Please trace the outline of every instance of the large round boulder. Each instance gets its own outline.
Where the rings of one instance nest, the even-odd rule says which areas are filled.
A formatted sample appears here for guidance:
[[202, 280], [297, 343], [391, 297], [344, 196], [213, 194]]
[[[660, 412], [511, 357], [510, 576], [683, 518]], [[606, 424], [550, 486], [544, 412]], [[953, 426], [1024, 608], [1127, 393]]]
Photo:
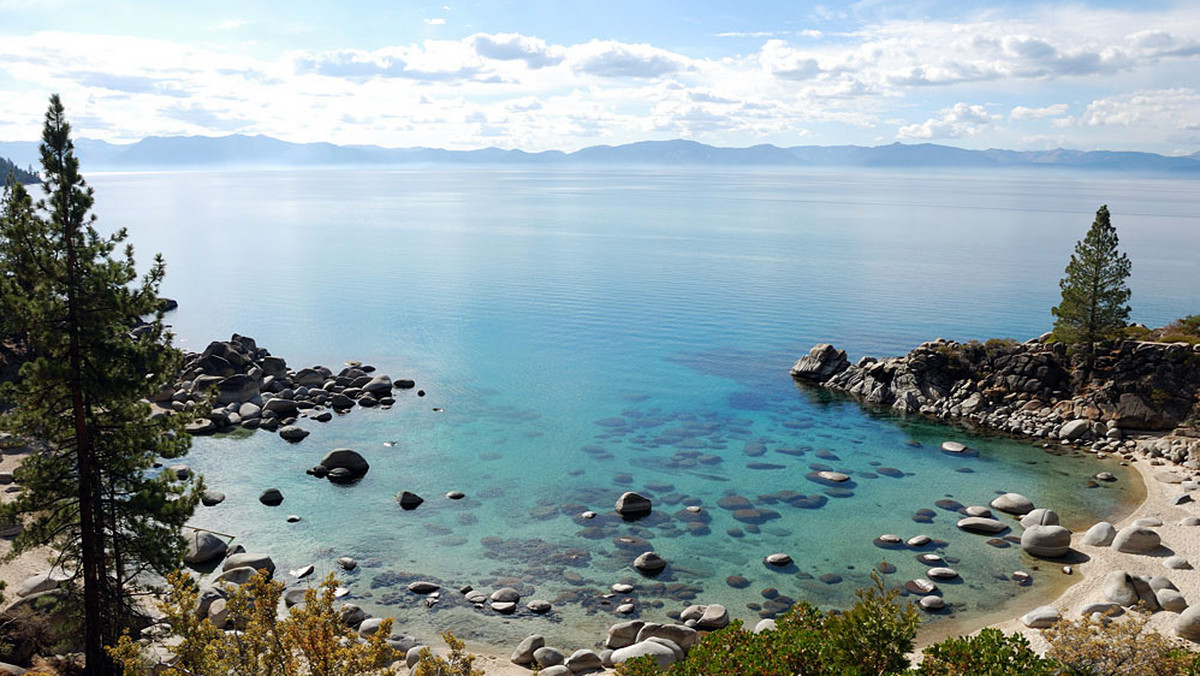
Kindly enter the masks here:
[[1030, 628], [1041, 629], [1051, 627], [1061, 618], [1058, 610], [1052, 606], [1047, 606], [1038, 607], [1022, 616], [1021, 620], [1024, 625]]
[[980, 517], [970, 516], [959, 520], [957, 523], [958, 528], [965, 531], [978, 534], [998, 534], [1010, 529], [1007, 525], [995, 519]]
[[1178, 636], [1193, 641], [1200, 641], [1200, 605], [1190, 607], [1179, 614], [1175, 624], [1175, 631]]
[[351, 449], [345, 448], [338, 448], [330, 451], [320, 460], [320, 465], [329, 470], [337, 468], [344, 468], [359, 476], [366, 474], [369, 469], [369, 464], [361, 454]]
[[510, 657], [510, 661], [516, 664], [524, 666], [534, 663], [534, 651], [545, 646], [545, 641], [542, 635], [534, 634], [528, 636], [517, 645]]
[[1058, 514], [1052, 510], [1041, 508], [1035, 508], [1021, 518], [1020, 523], [1023, 528], [1029, 528], [1033, 526], [1058, 526], [1060, 522]]
[[652, 509], [651, 501], [647, 498], [635, 492], [625, 492], [617, 499], [615, 507], [616, 511], [624, 518], [635, 518], [645, 516], [651, 513]]
[[222, 570], [227, 571], [236, 568], [247, 566], [257, 570], [264, 570], [269, 576], [274, 574], [276, 568], [275, 564], [269, 555], [264, 553], [245, 552], [230, 555], [222, 565]]
[[1118, 551], [1128, 553], [1147, 553], [1157, 550], [1161, 545], [1161, 539], [1158, 533], [1151, 529], [1144, 527], [1130, 526], [1121, 529], [1117, 532], [1112, 541], [1111, 546]]
[[226, 541], [210, 532], [206, 531], [190, 529], [184, 529], [183, 534], [186, 544], [186, 549], [183, 559], [184, 563], [204, 563], [224, 556], [228, 548]]
[[1057, 558], [1066, 555], [1070, 548], [1071, 540], [1071, 532], [1064, 527], [1056, 525], [1034, 525], [1027, 528], [1021, 536], [1021, 546], [1024, 551], [1034, 556], [1045, 558]]
[[1102, 584], [1102, 593], [1105, 599], [1125, 607], [1129, 607], [1138, 604], [1139, 595], [1130, 576], [1125, 571], [1117, 570], [1106, 574]]
[[1112, 542], [1117, 532], [1114, 526], [1110, 523], [1106, 521], [1100, 521], [1086, 531], [1081, 540], [1082, 544], [1092, 546], [1109, 546]]
[[295, 425], [286, 425], [278, 430], [279, 436], [285, 440], [292, 443], [297, 443], [309, 435], [308, 431]]
[[991, 501], [990, 506], [995, 509], [1011, 514], [1022, 516], [1031, 512], [1034, 508], [1034, 504], [1026, 497], [1020, 494], [1009, 492], [1001, 495]]
[[667, 566], [667, 562], [654, 551], [643, 552], [643, 553], [636, 558], [632, 565], [637, 570], [641, 573], [648, 576], [655, 576], [662, 572]]
[[615, 649], [611, 656], [612, 664], [620, 664], [632, 658], [650, 655], [659, 668], [664, 668], [676, 661], [677, 652], [659, 641], [665, 640], [648, 639], [629, 646]]

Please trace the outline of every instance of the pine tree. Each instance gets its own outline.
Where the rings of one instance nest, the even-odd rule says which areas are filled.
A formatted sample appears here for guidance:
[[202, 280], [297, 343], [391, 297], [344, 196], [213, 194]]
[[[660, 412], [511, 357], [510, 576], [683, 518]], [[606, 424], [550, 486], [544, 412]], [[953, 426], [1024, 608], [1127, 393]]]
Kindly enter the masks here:
[[1089, 367], [1093, 360], [1096, 343], [1116, 336], [1126, 325], [1130, 311], [1127, 303], [1131, 294], [1126, 282], [1130, 274], [1131, 265], [1127, 255], [1118, 251], [1119, 241], [1115, 228], [1111, 224], [1107, 206], [1103, 205], [1098, 210], [1095, 219], [1084, 240], [1078, 241], [1065, 271], [1065, 277], [1060, 281], [1061, 303], [1050, 311], [1056, 318], [1053, 331], [1058, 340], [1078, 347], [1086, 357]]
[[19, 468], [22, 490], [5, 511], [24, 516], [25, 530], [13, 541], [13, 555], [49, 544], [63, 553], [59, 564], [74, 572], [76, 586], [82, 586], [88, 674], [116, 673], [103, 647], [115, 644], [132, 615], [131, 597], [148, 570], [164, 574], [179, 565], [183, 544], [179, 531], [196, 506], [202, 486], [198, 480], [174, 481], [151, 472], [156, 458], [176, 458], [186, 453], [189, 438], [172, 416], [152, 416], [148, 401], [177, 371], [180, 358], [163, 323], [157, 293], [165, 268], [160, 256], [140, 280], [125, 229], [103, 236], [94, 226], [92, 190], [82, 178], [60, 99], [53, 95], [45, 120], [41, 149], [44, 198], [30, 210], [15, 189], [10, 189], [0, 229], [0, 306], [25, 336], [32, 359], [23, 365], [16, 380], [0, 389], [0, 398], [13, 406], [0, 425], [39, 443], [39, 449], [25, 459]]

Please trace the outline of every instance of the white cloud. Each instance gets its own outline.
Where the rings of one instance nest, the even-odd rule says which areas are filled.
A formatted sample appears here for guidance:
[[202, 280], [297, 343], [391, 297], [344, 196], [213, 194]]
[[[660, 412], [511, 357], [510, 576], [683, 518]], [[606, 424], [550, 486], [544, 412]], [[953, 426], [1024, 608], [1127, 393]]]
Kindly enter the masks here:
[[610, 78], [655, 78], [685, 70], [691, 67], [689, 59], [675, 53], [644, 44], [630, 44], [611, 41], [594, 40], [569, 49], [572, 69], [576, 72]]
[[539, 68], [556, 65], [564, 60], [563, 49], [548, 47], [544, 40], [513, 33], [491, 35], [485, 34], [477, 34], [471, 37], [474, 48], [482, 57], [498, 60], [522, 60], [531, 68]]
[[1079, 124], [1091, 127], [1128, 127], [1153, 125], [1185, 131], [1200, 131], [1200, 92], [1190, 87], [1140, 91], [1135, 93], [1093, 100], [1078, 120]]
[[436, 26], [444, 25], [446, 22], [444, 18], [428, 18], [424, 19], [424, 23], [428, 25], [438, 25]]
[[1017, 120], [1038, 120], [1049, 117], [1053, 117], [1065, 115], [1069, 109], [1068, 104], [1053, 104], [1053, 105], [1037, 108], [1031, 108], [1023, 106], [1014, 107], [1009, 114], [1010, 119]]
[[987, 126], [1000, 119], [1000, 115], [990, 114], [983, 105], [973, 105], [960, 102], [951, 107], [938, 111], [940, 117], [927, 119], [924, 123], [904, 126], [899, 129], [898, 137], [906, 139], [921, 139], [925, 140], [958, 138], [977, 135]]

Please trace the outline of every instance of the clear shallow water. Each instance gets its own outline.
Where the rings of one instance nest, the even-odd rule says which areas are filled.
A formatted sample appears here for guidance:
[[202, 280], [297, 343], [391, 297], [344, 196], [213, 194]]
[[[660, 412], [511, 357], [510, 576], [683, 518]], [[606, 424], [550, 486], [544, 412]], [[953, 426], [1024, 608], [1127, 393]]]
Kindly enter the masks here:
[[[1040, 572], [1028, 590], [994, 578], [1031, 565], [1015, 548], [997, 549], [954, 529], [955, 514], [933, 506], [941, 498], [982, 505], [998, 491], [1018, 490], [1081, 525], [1131, 499], [1129, 474], [1112, 486], [1081, 488], [1101, 464], [1087, 458], [1055, 458], [1024, 444], [880, 416], [793, 384], [786, 369], [814, 343], [829, 340], [857, 355], [901, 353], [927, 338], [1029, 337], [1047, 329], [1065, 259], [1101, 204], [1107, 202], [1134, 266], [1134, 319], [1158, 325], [1200, 307], [1198, 256], [1200, 243], [1194, 182], [1039, 175], [916, 176], [805, 172], [434, 170], [411, 171], [105, 175], [93, 177], [102, 224], [128, 226], [143, 258], [162, 250], [169, 263], [164, 293], [182, 304], [171, 318], [182, 345], [199, 351], [210, 340], [244, 332], [295, 367], [360, 358], [395, 376], [413, 377], [429, 396], [402, 395], [392, 411], [356, 411], [329, 424], [304, 423], [313, 435], [293, 447], [273, 435], [197, 440], [189, 460], [228, 501], [199, 511], [194, 523], [234, 534], [250, 549], [270, 551], [282, 570], [312, 562], [323, 572], [343, 553], [365, 562], [348, 580], [356, 601], [425, 638], [444, 626], [481, 641], [513, 641], [534, 630], [571, 645], [589, 645], [614, 618], [597, 596], [617, 580], [636, 577], [627, 565], [637, 553], [614, 545], [616, 536], [642, 536], [673, 565], [664, 586], [638, 581], [643, 618], [660, 619], [693, 593], [751, 621], [763, 587], [826, 606], [845, 605], [881, 558], [897, 566], [896, 582], [922, 574], [914, 553], [878, 550], [871, 540], [882, 532], [940, 537], [964, 582], [943, 586], [958, 618], [978, 617], [1052, 582]], [[557, 606], [552, 618], [480, 618], [449, 600], [432, 613], [402, 588], [416, 577], [486, 588], [512, 576]], [[359, 449], [372, 464], [371, 473], [355, 487], [339, 487], [303, 475], [327, 450], [339, 445]], [[826, 487], [805, 479], [815, 462], [853, 475], [853, 497], [831, 497], [818, 509], [799, 509], [768, 497], [781, 490], [823, 496]], [[653, 493], [661, 519], [630, 524], [572, 520], [584, 507], [605, 513], [628, 487]], [[715, 503], [732, 492], [779, 514], [753, 533]], [[691, 534], [675, 513], [683, 496], [698, 498], [712, 517], [708, 534]], [[935, 450], [949, 436], [968, 439], [980, 455], [956, 459]], [[785, 550], [797, 560], [796, 570], [767, 571], [761, 558]], [[428, 500], [415, 512], [401, 512], [391, 496], [411, 489]], [[283, 507], [263, 508], [255, 498], [268, 485], [284, 490]], [[744, 591], [728, 587], [724, 578], [738, 573], [753, 581]], [[930, 525], [911, 521], [921, 507], [938, 513]], [[439, 497], [453, 488], [470, 497], [457, 503]], [[903, 471], [899, 479], [876, 472], [881, 465]]]

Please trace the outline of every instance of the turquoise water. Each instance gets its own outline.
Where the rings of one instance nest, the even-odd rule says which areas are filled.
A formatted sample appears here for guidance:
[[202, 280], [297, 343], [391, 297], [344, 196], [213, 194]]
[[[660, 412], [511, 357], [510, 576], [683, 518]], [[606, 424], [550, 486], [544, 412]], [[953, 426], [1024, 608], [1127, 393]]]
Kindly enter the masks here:
[[[599, 594], [621, 579], [635, 580], [641, 618], [659, 619], [690, 600], [725, 603], [734, 617], [755, 621], [763, 587], [829, 607], [846, 604], [882, 558], [896, 566], [893, 583], [923, 574], [913, 551], [883, 551], [871, 543], [879, 533], [929, 534], [962, 574], [962, 583], [942, 586], [958, 620], [981, 616], [1050, 587], [1055, 566], [1043, 566], [1028, 589], [996, 578], [1033, 563], [954, 529], [955, 515], [933, 504], [942, 497], [978, 505], [1009, 489], [1056, 508], [1077, 526], [1113, 513], [1135, 493], [1125, 472], [1116, 484], [1083, 488], [1090, 474], [1114, 467], [1091, 458], [1051, 456], [1033, 446], [878, 414], [794, 384], [786, 371], [814, 342], [831, 341], [857, 355], [902, 353], [926, 338], [1034, 337], [1048, 327], [1065, 258], [1105, 202], [1134, 264], [1134, 318], [1155, 326], [1200, 308], [1200, 266], [1200, 233], [1195, 182], [1047, 175], [932, 175], [676, 170], [551, 171], [425, 168], [419, 170], [102, 175], [92, 178], [102, 224], [128, 226], [143, 258], [158, 250], [168, 259], [167, 294], [182, 304], [170, 317], [181, 345], [195, 350], [237, 331], [297, 366], [361, 359], [394, 376], [413, 377], [428, 396], [403, 393], [393, 410], [357, 410], [328, 424], [303, 423], [313, 434], [294, 447], [269, 434], [197, 440], [189, 460], [228, 501], [199, 511], [193, 523], [236, 535], [248, 549], [271, 551], [282, 570], [310, 563], [327, 572], [341, 554], [365, 564], [346, 578], [354, 600], [426, 639], [442, 627], [481, 642], [511, 641], [534, 631], [569, 645], [590, 645], [615, 618]], [[481, 616], [452, 594], [430, 611], [403, 587], [417, 577], [484, 589], [512, 581], [557, 605], [549, 618]], [[304, 475], [330, 447], [357, 448], [373, 466], [362, 483], [342, 488]], [[618, 494], [628, 488], [654, 495], [657, 516], [632, 525], [606, 518]], [[641, 546], [651, 546], [672, 564], [661, 585], [638, 578], [628, 566]], [[752, 529], [716, 503], [733, 493], [779, 515]], [[835, 496], [805, 476], [818, 464], [852, 475], [851, 495]], [[675, 512], [697, 499], [712, 521], [693, 532]], [[941, 440], [969, 440], [979, 456], [958, 459], [936, 451]], [[779, 490], [826, 498], [819, 508], [801, 509], [777, 500]], [[768, 571], [760, 560], [776, 550], [793, 555], [794, 569]], [[404, 489], [427, 499], [417, 511], [402, 512], [391, 497]], [[283, 506], [264, 508], [255, 498], [268, 485], [283, 489]], [[936, 512], [931, 524], [912, 521], [919, 508]], [[751, 580], [744, 590], [725, 584], [731, 574]], [[594, 522], [572, 518], [585, 508], [602, 513]], [[454, 488], [469, 496], [455, 503], [440, 496]], [[648, 541], [617, 545], [620, 535]]]

